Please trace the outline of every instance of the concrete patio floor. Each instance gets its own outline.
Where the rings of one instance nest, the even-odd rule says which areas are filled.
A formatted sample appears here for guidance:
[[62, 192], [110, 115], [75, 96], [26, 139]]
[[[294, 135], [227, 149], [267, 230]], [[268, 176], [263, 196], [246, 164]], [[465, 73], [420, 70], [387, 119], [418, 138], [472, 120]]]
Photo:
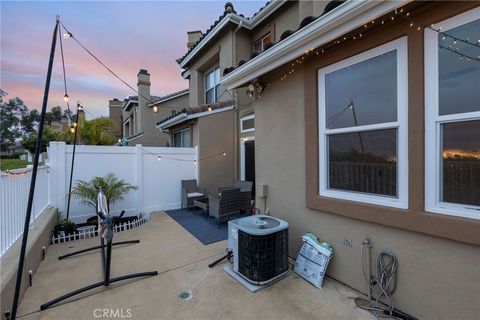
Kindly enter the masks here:
[[[352, 298], [359, 296], [357, 292], [327, 278], [322, 289], [317, 289], [292, 272], [287, 277], [253, 295], [223, 271], [224, 262], [209, 270], [208, 264], [225, 253], [226, 240], [205, 246], [163, 212], [151, 214], [151, 220], [141, 227], [116, 234], [115, 241], [140, 239], [140, 244], [115, 247], [112, 256], [112, 277], [130, 273], [158, 270], [159, 276], [121, 282], [87, 292], [44, 311], [38, 311], [40, 305], [67, 292], [102, 280], [101, 263], [98, 251], [87, 253], [60, 261], [56, 259], [59, 255], [98, 244], [98, 239], [94, 238], [50, 246], [45, 259], [40, 265], [33, 279], [33, 286], [27, 290], [17, 314], [22, 319], [100, 319], [111, 318], [150, 319], [373, 319], [369, 312], [356, 308]], [[192, 298], [184, 301], [178, 297], [184, 291], [191, 292]], [[109, 313], [109, 317], [102, 314], [103, 309], [112, 310], [118, 314]]]

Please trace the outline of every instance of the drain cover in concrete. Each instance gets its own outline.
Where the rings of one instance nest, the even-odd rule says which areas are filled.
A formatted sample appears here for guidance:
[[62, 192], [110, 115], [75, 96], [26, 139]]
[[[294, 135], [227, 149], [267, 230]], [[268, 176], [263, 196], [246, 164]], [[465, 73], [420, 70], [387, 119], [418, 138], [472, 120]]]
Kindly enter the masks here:
[[183, 300], [190, 300], [192, 297], [191, 292], [187, 291], [184, 291], [180, 293], [179, 298]]

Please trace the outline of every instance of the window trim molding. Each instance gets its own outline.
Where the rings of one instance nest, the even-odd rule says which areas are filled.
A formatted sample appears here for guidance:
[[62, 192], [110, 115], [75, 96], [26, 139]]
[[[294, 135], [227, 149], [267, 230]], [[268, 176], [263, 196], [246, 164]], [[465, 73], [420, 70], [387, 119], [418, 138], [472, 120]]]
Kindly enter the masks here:
[[243, 122], [246, 120], [254, 119], [255, 121], [255, 115], [256, 114], [253, 113], [240, 117], [240, 133], [244, 133], [251, 132], [255, 131], [255, 124], [253, 128], [248, 129], [244, 129], [243, 126]]
[[[446, 215], [474, 219], [480, 219], [479, 207], [472, 205], [452, 203], [440, 201], [440, 178], [441, 158], [440, 154], [441, 142], [440, 128], [441, 124], [451, 122], [475, 120], [480, 120], [480, 111], [461, 113], [449, 115], [439, 115], [439, 96], [438, 80], [439, 76], [438, 65], [438, 34], [434, 31], [426, 28], [424, 34], [424, 45], [425, 77], [424, 81], [425, 93], [425, 163], [434, 164], [429, 166], [425, 165], [425, 211], [429, 213]], [[480, 15], [480, 6], [434, 24], [436, 28], [441, 27], [444, 32], [478, 19]], [[434, 81], [430, 81], [433, 77]]]
[[[204, 80], [204, 103], [208, 104], [209, 102], [207, 102], [207, 91], [212, 90], [213, 88], [214, 96], [214, 100], [215, 101], [209, 103], [214, 103], [217, 102], [216, 98], [218, 93], [217, 92], [217, 87], [219, 87], [220, 83], [220, 77], [221, 77], [220, 73], [220, 69], [219, 65], [217, 65], [209, 69], [208, 70], [208, 71], [204, 73], [203, 82]], [[215, 80], [215, 76], [214, 74], [216, 71], [217, 69], [219, 72], [219, 79], [218, 83], [214, 84], [214, 86], [210, 88], [207, 89], [207, 78], [212, 72]]]
[[[172, 143], [172, 147], [182, 148], [186, 148], [191, 147], [192, 143], [192, 138], [191, 131], [192, 133], [191, 127], [185, 127], [174, 131], [171, 133]], [[180, 134], [180, 140], [182, 140], [182, 136], [181, 134], [186, 131], [188, 131], [190, 136], [190, 146], [176, 146], [174, 145], [175, 137], [174, 139], [175, 134]], [[181, 142], [183, 145], [182, 141]]]
[[[317, 90], [318, 98], [318, 121], [319, 125], [318, 129], [319, 155], [319, 195], [327, 197], [384, 206], [404, 209], [408, 209], [409, 205], [408, 200], [408, 163], [409, 159], [408, 154], [408, 50], [407, 37], [402, 37], [332, 64], [318, 70], [317, 74], [318, 80], [318, 86]], [[325, 116], [325, 77], [327, 74], [381, 55], [394, 50], [397, 50], [397, 121], [378, 124], [359, 126], [353, 129], [352, 128], [326, 129]], [[356, 132], [370, 130], [390, 129], [388, 128], [397, 128], [397, 197], [393, 197], [349, 191], [330, 189], [327, 186], [328, 174], [328, 164], [327, 139], [330, 134], [346, 132]]]

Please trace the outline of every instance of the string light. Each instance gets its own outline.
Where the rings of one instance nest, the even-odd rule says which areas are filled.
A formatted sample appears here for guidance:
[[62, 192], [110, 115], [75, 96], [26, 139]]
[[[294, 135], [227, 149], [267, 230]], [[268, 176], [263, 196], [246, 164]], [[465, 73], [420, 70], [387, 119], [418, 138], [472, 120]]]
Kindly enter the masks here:
[[208, 111], [211, 112], [212, 110], [211, 106], [208, 106]]
[[153, 108], [153, 112], [158, 113], [159, 109], [158, 110], [158, 106], [154, 106]]
[[73, 125], [70, 129], [70, 132], [73, 133], [75, 132], [75, 128]]
[[[369, 30], [376, 26], [385, 25], [386, 21], [383, 19], [378, 21], [372, 20], [363, 24], [363, 27], [360, 27], [362, 32], [353, 32], [350, 36], [344, 35], [336, 39], [319, 49], [315, 50], [307, 50], [303, 56], [298, 58], [293, 62], [291, 64], [292, 69], [290, 69], [280, 76], [280, 80], [282, 81], [295, 72], [295, 68], [307, 58], [313, 55], [318, 56], [324, 53], [331, 48], [335, 47], [339, 44], [349, 40], [356, 40], [363, 37], [362, 31]], [[480, 48], [480, 39], [474, 42], [467, 39], [461, 39], [450, 35], [442, 31], [441, 27], [435, 29], [434, 25], [424, 25], [416, 22], [410, 18], [410, 12], [404, 13], [405, 9], [404, 8], [394, 9], [394, 15], [390, 16], [390, 19], [387, 18], [388, 21], [394, 21], [396, 16], [403, 18], [409, 21], [409, 28], [415, 28], [416, 31], [420, 31], [427, 28], [436, 32], [442, 36], [442, 40], [449, 38], [453, 40], [453, 44], [457, 44], [457, 42], [463, 42]], [[459, 48], [447, 47], [439, 46], [439, 50], [443, 48], [457, 54], [461, 59], [469, 61], [480, 61], [480, 56], [473, 57], [460, 52]]]
[[18, 172], [10, 170], [6, 170], [2, 172], [2, 175], [11, 176], [23, 176], [27, 175], [33, 170], [29, 169], [26, 169], [28, 170]]
[[68, 94], [65, 94], [63, 99], [66, 103], [67, 102], [69, 101], [69, 97]]
[[64, 33], [64, 39], [68, 39], [72, 37], [72, 33], [68, 32], [65, 32], [67, 33]]
[[222, 154], [225, 158], [226, 155], [226, 152], [222, 152]]

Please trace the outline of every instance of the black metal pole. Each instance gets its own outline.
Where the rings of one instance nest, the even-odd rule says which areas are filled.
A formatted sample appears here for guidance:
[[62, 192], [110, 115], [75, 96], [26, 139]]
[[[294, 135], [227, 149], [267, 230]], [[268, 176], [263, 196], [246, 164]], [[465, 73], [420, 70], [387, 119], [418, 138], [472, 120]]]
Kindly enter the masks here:
[[79, 126], [78, 127], [79, 121], [79, 117], [80, 117], [79, 113], [80, 109], [80, 104], [78, 101], [77, 106], [77, 112], [75, 126], [74, 138], [73, 145], [73, 149], [71, 165], [70, 177], [69, 186], [68, 198], [67, 207], [66, 219], [68, 220], [69, 218], [70, 205], [71, 197], [71, 193], [73, 174], [74, 165], [76, 146], [77, 138], [77, 134]]
[[15, 289], [10, 318], [15, 320], [17, 311], [20, 294], [23, 268], [24, 268], [26, 247], [28, 238], [29, 227], [34, 196], [38, 165], [39, 158], [42, 141], [42, 137], [49, 92], [53, 64], [56, 44], [57, 32], [59, 24], [59, 18], [57, 15], [57, 18], [53, 34], [50, 54], [48, 66], [42, 107], [39, 124], [35, 150], [30, 188], [28, 200], [25, 220], [22, 239], [21, 248], [18, 266]]
[[[58, 260], [62, 260], [69, 257], [73, 257], [72, 256], [102, 248], [102, 245], [98, 245], [100, 246], [96, 246], [84, 249], [66, 254], [58, 257]], [[123, 241], [112, 243], [112, 246], [115, 246], [129, 244], [136, 244], [140, 243], [140, 240], [130, 240], [128, 241]], [[103, 245], [104, 247], [106, 246], [104, 245]]]

